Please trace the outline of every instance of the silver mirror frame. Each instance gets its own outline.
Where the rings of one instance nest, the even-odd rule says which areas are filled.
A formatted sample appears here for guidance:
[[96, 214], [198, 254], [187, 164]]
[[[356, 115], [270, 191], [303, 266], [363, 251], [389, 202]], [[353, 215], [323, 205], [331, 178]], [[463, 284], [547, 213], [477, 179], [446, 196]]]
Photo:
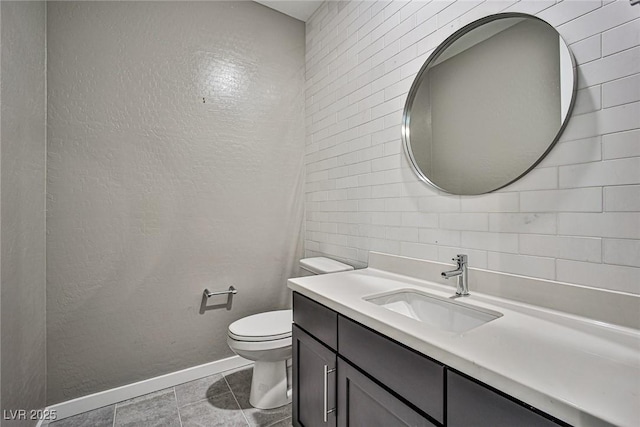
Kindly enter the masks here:
[[512, 180], [498, 187], [482, 193], [462, 195], [475, 195], [492, 193], [517, 181], [536, 167], [554, 147], [565, 129], [571, 116], [575, 104], [577, 89], [577, 69], [575, 59], [568, 44], [553, 25], [544, 20], [529, 14], [513, 12], [490, 15], [479, 19], [461, 28], [445, 39], [432, 53], [425, 62], [417, 74], [408, 93], [403, 112], [401, 127], [401, 137], [405, 153], [414, 172], [419, 179], [440, 191], [449, 194], [454, 194], [440, 187], [431, 181], [420, 169], [412, 153], [410, 141], [410, 132], [411, 110], [418, 89], [425, 79], [430, 65], [450, 46], [462, 36], [483, 25], [500, 19], [511, 18], [523, 18], [534, 19], [547, 25], [554, 30], [567, 48], [572, 67], [572, 85], [571, 100], [565, 117], [555, 137], [546, 150], [528, 169]]

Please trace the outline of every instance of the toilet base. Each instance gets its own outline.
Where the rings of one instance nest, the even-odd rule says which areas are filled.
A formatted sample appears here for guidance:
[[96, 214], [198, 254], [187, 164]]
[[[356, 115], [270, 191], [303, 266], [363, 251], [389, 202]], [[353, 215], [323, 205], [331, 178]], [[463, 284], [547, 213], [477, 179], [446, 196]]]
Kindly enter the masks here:
[[286, 360], [276, 362], [256, 361], [254, 365], [249, 402], [253, 407], [260, 409], [273, 409], [287, 404], [291, 402], [291, 393], [288, 393], [287, 386], [287, 371]]

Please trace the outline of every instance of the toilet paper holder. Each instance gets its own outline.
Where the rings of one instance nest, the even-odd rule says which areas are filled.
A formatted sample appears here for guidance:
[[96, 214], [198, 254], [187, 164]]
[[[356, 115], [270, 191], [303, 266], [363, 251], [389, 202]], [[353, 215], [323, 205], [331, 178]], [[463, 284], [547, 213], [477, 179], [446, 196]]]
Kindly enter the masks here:
[[232, 298], [232, 295], [237, 294], [238, 291], [232, 285], [227, 289], [229, 290], [212, 292], [205, 288], [203, 292], [206, 297], [209, 298], [213, 296], [227, 294], [229, 294], [229, 297]]
[[[205, 311], [209, 309], [219, 308], [226, 307], [227, 310], [231, 310], [233, 298], [233, 294], [234, 295], [238, 293], [237, 289], [232, 285], [226, 290], [222, 291], [218, 291], [212, 292], [205, 288], [203, 294], [201, 309], [201, 315]], [[206, 302], [209, 298], [220, 295], [227, 295], [227, 304], [220, 304], [212, 306], [207, 306]]]

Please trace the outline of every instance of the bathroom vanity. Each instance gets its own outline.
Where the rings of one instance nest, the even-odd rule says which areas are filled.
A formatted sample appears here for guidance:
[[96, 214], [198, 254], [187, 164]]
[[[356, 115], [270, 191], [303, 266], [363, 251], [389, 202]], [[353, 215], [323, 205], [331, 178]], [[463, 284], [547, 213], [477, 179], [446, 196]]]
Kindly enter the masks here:
[[557, 420], [457, 372], [440, 362], [418, 353], [298, 293], [294, 293], [294, 316], [293, 343], [294, 365], [294, 419], [299, 426], [324, 425], [336, 425], [335, 412], [339, 426], [357, 425], [379, 426], [485, 426], [512, 425], [545, 426], [568, 425]]
[[[637, 425], [640, 417], [637, 399], [640, 391], [640, 335], [636, 329], [616, 326], [557, 311], [474, 292], [474, 271], [470, 271], [471, 297], [450, 299], [455, 288], [414, 277], [450, 267], [446, 265], [372, 253], [369, 269], [324, 276], [290, 279], [289, 286], [294, 292], [293, 363], [293, 424], [300, 426], [471, 426], [536, 426], [579, 425], [584, 426]], [[419, 314], [421, 310], [446, 312], [440, 323]], [[604, 301], [619, 305], [620, 310], [632, 309], [638, 300]], [[380, 269], [395, 264], [396, 269], [410, 266], [408, 276]], [[433, 300], [404, 303], [409, 293]], [[582, 296], [583, 300], [596, 296]]]

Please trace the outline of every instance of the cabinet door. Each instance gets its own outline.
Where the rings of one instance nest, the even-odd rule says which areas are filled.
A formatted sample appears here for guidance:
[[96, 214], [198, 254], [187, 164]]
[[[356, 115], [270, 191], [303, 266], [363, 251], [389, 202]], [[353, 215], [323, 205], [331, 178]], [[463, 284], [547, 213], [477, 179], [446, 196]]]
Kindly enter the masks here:
[[304, 427], [336, 427], [336, 413], [335, 409], [336, 397], [335, 389], [336, 367], [336, 354], [294, 324], [293, 331], [293, 425]]
[[509, 427], [513, 426], [532, 427], [556, 427], [565, 423], [557, 423], [491, 390], [476, 382], [448, 370], [447, 375], [447, 414], [449, 427], [466, 427], [470, 426], [481, 427]]
[[398, 427], [402, 426], [423, 427], [436, 427], [429, 420], [363, 374], [343, 359], [338, 358], [338, 427]]

